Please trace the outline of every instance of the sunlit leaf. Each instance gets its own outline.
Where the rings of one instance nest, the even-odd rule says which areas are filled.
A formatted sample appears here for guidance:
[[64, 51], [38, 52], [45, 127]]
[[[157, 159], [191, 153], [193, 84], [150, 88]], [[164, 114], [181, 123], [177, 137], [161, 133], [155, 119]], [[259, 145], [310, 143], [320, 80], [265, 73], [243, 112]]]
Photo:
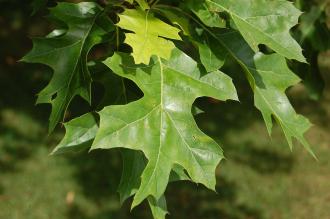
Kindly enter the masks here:
[[105, 107], [100, 113], [100, 128], [91, 149], [127, 148], [142, 151], [149, 161], [141, 176], [141, 184], [134, 198], [133, 207], [140, 203], [151, 194], [157, 201], [163, 194], [168, 183], [170, 174], [175, 163], [182, 166], [193, 181], [203, 184], [213, 190], [216, 184], [214, 173], [216, 167], [223, 156], [220, 146], [209, 137], [199, 130], [191, 113], [191, 108], [195, 99], [202, 96], [209, 96], [220, 100], [237, 99], [236, 91], [230, 78], [221, 72], [213, 72], [201, 77], [197, 64], [190, 58], [179, 50], [174, 50], [169, 61], [165, 61], [159, 57], [153, 59], [149, 66], [134, 65], [133, 59], [124, 54], [117, 53], [105, 62], [114, 72], [135, 82], [144, 92], [144, 98], [126, 105]]

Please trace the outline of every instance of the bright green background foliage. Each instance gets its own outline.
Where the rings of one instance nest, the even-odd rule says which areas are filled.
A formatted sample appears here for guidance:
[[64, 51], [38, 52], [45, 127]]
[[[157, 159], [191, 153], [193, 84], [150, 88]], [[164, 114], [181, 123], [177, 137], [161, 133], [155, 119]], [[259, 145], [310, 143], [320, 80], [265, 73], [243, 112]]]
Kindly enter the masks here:
[[[303, 77], [301, 70], [305, 65], [301, 50], [294, 37], [311, 52], [305, 54], [311, 70], [319, 62], [313, 63], [313, 57], [328, 49], [326, 41], [328, 32], [324, 18], [325, 5], [312, 9], [319, 11], [312, 18], [312, 12], [301, 17], [302, 24], [291, 35], [289, 31], [297, 23], [300, 12], [288, 1], [245, 1], [252, 7], [241, 8], [229, 1], [191, 1], [179, 3], [159, 2], [109, 2], [70, 4], [61, 2], [50, 10], [50, 18], [56, 27], [44, 38], [34, 39], [34, 48], [21, 60], [29, 62], [46, 64], [53, 69], [52, 79], [36, 79], [50, 82], [38, 96], [38, 103], [52, 103], [49, 128], [52, 132], [58, 122], [65, 120], [66, 135], [52, 153], [59, 154], [70, 151], [81, 152], [70, 156], [51, 158], [59, 161], [53, 164], [46, 162], [44, 167], [50, 170], [44, 176], [44, 191], [50, 190], [48, 181], [65, 182], [50, 193], [50, 200], [57, 200], [66, 195], [66, 207], [59, 201], [56, 205], [69, 209], [69, 212], [37, 211], [31, 217], [50, 217], [89, 218], [128, 217], [117, 211], [119, 204], [115, 198], [100, 200], [112, 191], [113, 196], [118, 183], [121, 202], [128, 204], [125, 200], [134, 195], [132, 208], [147, 198], [154, 218], [164, 218], [168, 210], [164, 195], [165, 190], [169, 200], [168, 204], [173, 218], [202, 218], [251, 218], [304, 217], [292, 208], [279, 207], [280, 216], [274, 211], [261, 211], [284, 200], [294, 200], [294, 192], [286, 193], [285, 189], [294, 190], [289, 181], [300, 178], [294, 174], [285, 177], [290, 171], [303, 171], [293, 166], [295, 156], [282, 147], [285, 143], [277, 138], [281, 129], [292, 150], [294, 137], [314, 156], [304, 135], [311, 125], [307, 119], [295, 112], [284, 91], [301, 80], [293, 72], [303, 78], [311, 98], [320, 98], [323, 89], [314, 89], [316, 84], [321, 84], [319, 69], [317, 78], [313, 71], [305, 72], [314, 77]], [[26, 132], [20, 130], [12, 118], [17, 118], [23, 125], [26, 117], [14, 116], [11, 109], [1, 111], [5, 133], [17, 132], [32, 143], [43, 132], [39, 125], [29, 126]], [[74, 172], [81, 170], [81, 180], [96, 176], [88, 182], [100, 183], [101, 193], [93, 192], [98, 185], [85, 185], [86, 196], [81, 196], [70, 188], [78, 187], [71, 177]], [[5, 211], [3, 217], [21, 217], [31, 210], [38, 209], [39, 197], [49, 199], [36, 191], [31, 190], [36, 199], [21, 210]], [[262, 115], [270, 135], [275, 121], [280, 125], [274, 127], [274, 142], [278, 147], [271, 146], [265, 151], [267, 139], [261, 136], [265, 131], [253, 106], [252, 100]], [[323, 144], [309, 135], [313, 146], [320, 146], [315, 150], [322, 166], [326, 169], [327, 151]], [[33, 174], [34, 160], [40, 162], [47, 150], [36, 149], [36, 155], [31, 158], [31, 165], [26, 160], [23, 177]], [[178, 211], [178, 207], [190, 202], [178, 187], [196, 198], [196, 208], [192, 202], [189, 210]], [[260, 185], [258, 176], [275, 173], [261, 181], [268, 186], [267, 179], [274, 184], [260, 193], [253, 185]], [[4, 178], [4, 189], [12, 184], [25, 191], [30, 189], [12, 182], [19, 174]], [[219, 196], [187, 182], [173, 181], [193, 181], [220, 192]], [[5, 156], [12, 150], [9, 160], [16, 154], [16, 143], [3, 148]], [[143, 207], [132, 213], [134, 218], [146, 218], [148, 214]], [[215, 198], [213, 205], [197, 196], [199, 192], [206, 193]], [[315, 162], [303, 151], [298, 150], [299, 161]], [[122, 148], [108, 151], [103, 150], [84, 155], [89, 148], [94, 149]], [[316, 210], [309, 214], [322, 218], [328, 212]], [[245, 178], [247, 183], [237, 183], [237, 190], [229, 186], [234, 180], [238, 182]], [[13, 199], [4, 204], [18, 206], [22, 200]], [[33, 180], [25, 184], [30, 185], [43, 180], [36, 174]], [[41, 2], [34, 2], [34, 14], [42, 6]], [[327, 184], [320, 180], [320, 195]], [[73, 169], [66, 159], [72, 160], [78, 166]], [[224, 157], [222, 148], [227, 159], [216, 169], [220, 160]], [[311, 44], [318, 37], [324, 44]], [[295, 4], [304, 10], [303, 1]], [[322, 129], [314, 129], [313, 133], [322, 133]], [[240, 102], [224, 101], [229, 99], [236, 100], [240, 97]], [[34, 120], [27, 119], [26, 123], [35, 124]], [[238, 192], [237, 196], [229, 195], [231, 191]], [[254, 170], [243, 173], [241, 168]], [[252, 126], [250, 130], [244, 130], [243, 126]], [[4, 171], [8, 158], [4, 157]], [[304, 191], [305, 186], [301, 186], [297, 191]], [[119, 183], [119, 174], [122, 170], [122, 177]], [[309, 175], [308, 167], [303, 173]], [[121, 159], [124, 163], [120, 171]], [[288, 178], [281, 181], [277, 177]], [[81, 96], [85, 101], [74, 97]], [[50, 69], [44, 69], [42, 75]], [[221, 186], [216, 186], [216, 179]], [[96, 174], [90, 173], [97, 169]]]

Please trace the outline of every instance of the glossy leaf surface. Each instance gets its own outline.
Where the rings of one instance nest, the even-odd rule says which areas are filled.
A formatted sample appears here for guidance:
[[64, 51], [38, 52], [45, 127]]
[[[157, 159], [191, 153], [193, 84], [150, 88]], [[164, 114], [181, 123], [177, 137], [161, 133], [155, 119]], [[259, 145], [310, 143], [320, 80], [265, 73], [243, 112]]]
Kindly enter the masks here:
[[96, 133], [98, 129], [98, 125], [94, 116], [90, 113], [74, 119], [64, 124], [66, 130], [66, 134], [62, 140], [53, 151], [52, 154], [59, 154], [64, 153], [70, 151], [76, 152], [90, 147], [95, 137]]
[[310, 122], [303, 116], [297, 114], [288, 99], [285, 93], [286, 89], [300, 82], [300, 79], [287, 67], [286, 60], [279, 55], [275, 54], [269, 55], [265, 55], [261, 53], [254, 54], [240, 35], [236, 32], [231, 32], [217, 35], [217, 40], [226, 48], [228, 53], [234, 57], [242, 67], [246, 73], [247, 78], [254, 93], [255, 106], [259, 109], [263, 116], [269, 133], [271, 133], [272, 126], [273, 124], [272, 115], [281, 127], [284, 133], [290, 147], [292, 150], [292, 138], [295, 138], [314, 156], [309, 144], [304, 137], [304, 134], [311, 126]]
[[[73, 3], [60, 3], [55, 7], [50, 9], [50, 17], [58, 26], [44, 38], [34, 39], [33, 50], [24, 57], [23, 61], [48, 65], [55, 71], [48, 85], [39, 93], [37, 103], [50, 103], [52, 107], [49, 129], [53, 130], [57, 124], [72, 114], [66, 112], [73, 98], [79, 96], [86, 100], [92, 106], [79, 114], [85, 114], [65, 123], [66, 134], [52, 154], [85, 150], [120, 148], [123, 164], [121, 179], [118, 189], [121, 204], [133, 196], [132, 209], [145, 199], [149, 204], [153, 217], [157, 219], [165, 219], [168, 212], [164, 193], [169, 183], [175, 181], [192, 181], [214, 190], [216, 184], [215, 169], [224, 156], [221, 147], [213, 140], [199, 129], [194, 119], [195, 115], [202, 112], [194, 103], [198, 97], [208, 97], [222, 101], [238, 99], [235, 87], [230, 77], [220, 70], [225, 68], [229, 75], [234, 75], [235, 63], [245, 71], [241, 77], [246, 77], [246, 86], [250, 86], [253, 92], [254, 103], [263, 116], [268, 131], [270, 134], [275, 120], [281, 127], [291, 149], [293, 145], [292, 140], [297, 139], [314, 156], [309, 144], [304, 136], [311, 125], [308, 119], [296, 113], [286, 94], [287, 89], [301, 81], [291, 70], [297, 62], [285, 59], [294, 59], [305, 63], [300, 46], [289, 33], [297, 23], [301, 13], [291, 2], [284, 0], [189, 0], [181, 1], [111, 0], [99, 2], [104, 8], [92, 2]], [[304, 45], [307, 60], [313, 64], [317, 63], [317, 54], [309, 57], [305, 44], [310, 43], [310, 48], [325, 50], [328, 46], [326, 25], [322, 19], [324, 7], [303, 16], [294, 36]], [[34, 0], [35, 8], [45, 1]]]
[[87, 56], [91, 48], [102, 41], [102, 35], [106, 34], [105, 30], [100, 27], [96, 24], [96, 19], [102, 12], [100, 7], [94, 3], [88, 2], [84, 2], [79, 4], [61, 3], [56, 7], [51, 10], [51, 15], [69, 25], [67, 32], [63, 35], [45, 38], [37, 38], [33, 40], [34, 44], [32, 51], [27, 54], [22, 60], [26, 62], [41, 63], [49, 66], [55, 71], [50, 82], [38, 95], [37, 103], [51, 103], [52, 107], [50, 118], [49, 130], [52, 131], [59, 121], [63, 119], [65, 112], [71, 101], [77, 94], [89, 102], [91, 102], [91, 77], [87, 65]]
[[142, 151], [149, 161], [141, 176], [141, 184], [134, 198], [133, 207], [151, 195], [158, 200], [164, 192], [168, 182], [171, 171], [175, 163], [182, 166], [187, 172], [193, 181], [203, 184], [209, 188], [214, 190], [215, 182], [214, 171], [219, 162], [223, 157], [222, 150], [214, 141], [199, 130], [191, 113], [192, 104], [197, 97], [206, 96], [216, 98], [220, 100], [237, 99], [236, 91], [229, 77], [220, 72], [213, 72], [201, 77], [196, 63], [190, 58], [179, 50], [175, 50], [168, 62], [159, 58], [154, 58], [150, 66], [136, 66], [131, 58], [124, 54], [116, 54], [105, 62], [115, 73], [132, 80], [144, 91], [144, 98], [126, 105], [105, 107], [100, 113], [100, 128], [91, 149], [101, 148], [105, 149], [119, 147]]

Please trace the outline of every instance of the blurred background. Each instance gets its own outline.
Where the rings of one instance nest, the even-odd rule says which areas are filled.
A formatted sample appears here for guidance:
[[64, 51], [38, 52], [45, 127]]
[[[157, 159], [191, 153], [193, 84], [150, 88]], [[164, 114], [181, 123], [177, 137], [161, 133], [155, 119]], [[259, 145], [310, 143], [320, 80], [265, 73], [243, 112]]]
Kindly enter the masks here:
[[[307, 65], [290, 62], [290, 66], [305, 82], [289, 90], [288, 94], [297, 111], [310, 119], [314, 126], [306, 135], [319, 159], [318, 163], [298, 143], [291, 153], [281, 131], [276, 125], [271, 139], [268, 135], [260, 114], [253, 106], [252, 94], [246, 82], [241, 79], [239, 69], [229, 63], [225, 72], [239, 72], [231, 75], [238, 87], [241, 102], [218, 103], [208, 99], [199, 99], [196, 103], [205, 113], [197, 115], [196, 120], [200, 128], [214, 138], [223, 146], [227, 160], [223, 161], [216, 172], [218, 182], [216, 194], [200, 186], [185, 182], [171, 183], [167, 192], [168, 203], [171, 214], [168, 218], [179, 219], [330, 219], [330, 49], [330, 39], [329, 26], [330, 8], [325, 5], [326, 1], [308, 1], [295, 1], [295, 5], [305, 12], [299, 26], [293, 29], [293, 34], [303, 46], [305, 54], [311, 64]], [[0, 219], [147, 219], [152, 218], [146, 203], [130, 212], [128, 202], [121, 208], [116, 190], [121, 172], [121, 160], [117, 150], [54, 156], [48, 155], [64, 134], [64, 128], [59, 126], [53, 134], [48, 135], [47, 131], [50, 108], [47, 104], [35, 106], [36, 95], [48, 82], [52, 73], [51, 69], [43, 65], [19, 63], [20, 58], [33, 47], [30, 37], [43, 36], [54, 28], [45, 18], [47, 11], [46, 6], [35, 1], [9, 0], [0, 0]], [[88, 109], [87, 104], [77, 97], [73, 102], [68, 113], [68, 119], [80, 113], [80, 109]], [[55, 1], [50, 1], [47, 6], [52, 6]]]

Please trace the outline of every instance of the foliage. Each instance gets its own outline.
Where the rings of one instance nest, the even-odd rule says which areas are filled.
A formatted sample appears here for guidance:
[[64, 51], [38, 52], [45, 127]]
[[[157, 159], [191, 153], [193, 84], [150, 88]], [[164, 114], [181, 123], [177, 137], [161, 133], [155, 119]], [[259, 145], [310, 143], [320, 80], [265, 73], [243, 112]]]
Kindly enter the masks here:
[[[327, 17], [326, 10], [329, 9], [330, 5], [328, 1], [321, 1], [317, 4], [310, 1], [297, 1], [296, 4], [301, 10], [308, 11], [302, 15], [300, 20], [300, 24], [295, 33], [295, 37], [304, 49], [304, 53], [308, 61], [308, 64], [304, 63], [300, 63], [296, 62], [291, 65], [294, 70], [298, 75], [302, 77], [304, 83], [307, 88], [312, 99], [320, 99], [322, 96], [324, 85], [323, 79], [321, 75], [320, 70], [318, 63], [318, 58], [321, 52], [324, 52], [330, 49], [330, 33], [327, 22]], [[301, 74], [303, 72], [306, 74]], [[308, 71], [306, 72], [306, 68]]]
[[[74, 97], [80, 96], [97, 109], [97, 113], [91, 111], [64, 124], [67, 134], [52, 154], [80, 150], [86, 148], [90, 150], [100, 149], [121, 148], [124, 165], [119, 191], [122, 202], [134, 195], [132, 209], [147, 198], [154, 217], [158, 219], [165, 218], [167, 211], [164, 193], [169, 182], [183, 180], [199, 183], [214, 191], [216, 182], [215, 169], [224, 156], [221, 147], [198, 128], [194, 119], [194, 101], [200, 97], [210, 97], [219, 101], [238, 100], [235, 86], [228, 74], [219, 70], [232, 60], [244, 70], [244, 75], [254, 94], [255, 105], [262, 114], [270, 135], [274, 119], [281, 127], [291, 149], [294, 137], [315, 157], [304, 135], [311, 125], [308, 119], [296, 113], [284, 92], [301, 80], [287, 66], [287, 60], [306, 63], [301, 47], [290, 34], [290, 29], [296, 25], [301, 12], [291, 3], [285, 0], [244, 0], [238, 4], [234, 0], [136, 1], [110, 1], [102, 6], [92, 2], [72, 3], [58, 3], [56, 7], [50, 9], [50, 17], [59, 27], [43, 38], [34, 39], [34, 47], [22, 60], [28, 62], [49, 65], [54, 71], [53, 77], [45, 89], [39, 93], [37, 103], [50, 103], [52, 107], [49, 130], [53, 131], [57, 124], [64, 120], [66, 111]], [[104, 98], [100, 101], [93, 101], [92, 82], [104, 84]], [[93, 54], [93, 48], [99, 44], [105, 48], [100, 57]], [[133, 81], [143, 93], [143, 97], [131, 86]], [[304, 40], [310, 35], [303, 28], [301, 36]]]

